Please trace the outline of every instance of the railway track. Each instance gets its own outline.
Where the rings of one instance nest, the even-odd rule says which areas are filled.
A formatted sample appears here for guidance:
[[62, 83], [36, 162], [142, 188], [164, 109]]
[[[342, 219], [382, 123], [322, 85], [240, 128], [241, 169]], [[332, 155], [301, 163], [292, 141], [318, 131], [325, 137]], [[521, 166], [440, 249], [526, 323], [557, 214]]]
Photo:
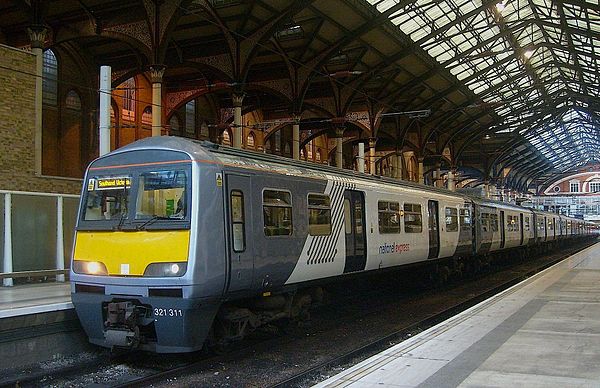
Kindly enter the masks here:
[[451, 284], [440, 290], [424, 290], [409, 286], [395, 288], [389, 285], [373, 289], [361, 287], [349, 294], [335, 295], [331, 303], [314, 309], [309, 327], [288, 327], [286, 335], [275, 335], [271, 332], [258, 332], [232, 349], [230, 353], [223, 355], [208, 355], [204, 353], [195, 353], [183, 356], [169, 356], [132, 353], [101, 360], [98, 366], [88, 365], [54, 370], [46, 374], [4, 381], [2, 386], [87, 386], [91, 384], [110, 387], [202, 385], [218, 386], [283, 387], [306, 386], [318, 381], [339, 369], [379, 352], [417, 332], [424, 330], [458, 313], [589, 246], [580, 244], [557, 253], [538, 258], [475, 278], [465, 283]]

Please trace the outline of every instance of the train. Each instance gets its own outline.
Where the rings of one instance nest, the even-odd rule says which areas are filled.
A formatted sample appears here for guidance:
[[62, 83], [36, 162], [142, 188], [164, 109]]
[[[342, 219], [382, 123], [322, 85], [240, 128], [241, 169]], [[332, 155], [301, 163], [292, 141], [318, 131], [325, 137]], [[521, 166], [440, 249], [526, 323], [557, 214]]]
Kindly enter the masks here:
[[330, 281], [413, 265], [431, 266], [440, 275], [465, 266], [484, 265], [489, 258], [524, 254], [567, 241], [588, 237], [597, 232], [592, 224], [582, 220], [407, 182], [256, 152], [235, 149], [206, 142], [174, 137], [154, 137], [140, 140], [94, 160], [86, 170], [77, 220], [70, 274], [72, 302], [90, 343], [113, 349], [135, 349], [159, 353], [197, 352], [207, 344], [224, 344], [240, 338], [256, 327], [282, 319], [301, 319], [312, 304], [323, 299], [323, 289]]

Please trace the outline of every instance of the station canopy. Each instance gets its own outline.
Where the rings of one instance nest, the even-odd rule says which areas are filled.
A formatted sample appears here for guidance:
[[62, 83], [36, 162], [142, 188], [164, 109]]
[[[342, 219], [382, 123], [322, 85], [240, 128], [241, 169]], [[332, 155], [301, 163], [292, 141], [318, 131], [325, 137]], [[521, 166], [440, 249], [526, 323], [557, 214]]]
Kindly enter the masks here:
[[597, 0], [186, 0], [160, 1], [138, 0], [68, 0], [39, 1], [6, 0], [0, 3], [0, 42], [19, 48], [30, 44], [29, 27], [42, 24], [50, 30], [46, 46], [71, 55], [77, 54], [95, 70], [100, 65], [111, 65], [114, 74], [129, 75], [147, 71], [151, 64], [165, 65], [163, 82], [168, 93], [177, 96], [204, 88], [210, 92], [210, 107], [232, 107], [231, 92], [238, 87], [245, 93], [244, 105], [261, 109], [262, 130], [278, 120], [288, 120], [292, 114], [303, 113], [303, 128], [313, 135], [332, 129], [331, 118], [344, 118], [349, 113], [374, 121], [349, 128], [349, 138], [374, 137], [379, 155], [387, 155], [405, 147], [418, 151], [427, 166], [445, 162], [444, 168], [462, 167], [462, 178], [497, 179], [519, 189], [542, 184], [558, 174], [570, 172], [588, 164], [600, 163], [599, 96], [600, 5]]
[[521, 135], [551, 162], [550, 167], [555, 173], [600, 161], [600, 138], [598, 114], [600, 110], [600, 80], [598, 63], [600, 54], [600, 8], [597, 0], [507, 0], [500, 1], [452, 0], [425, 0], [411, 1], [389, 0], [367, 0], [383, 14], [394, 8], [388, 19], [480, 98], [483, 103], [493, 106], [498, 118], [490, 127], [486, 136], [497, 134]]

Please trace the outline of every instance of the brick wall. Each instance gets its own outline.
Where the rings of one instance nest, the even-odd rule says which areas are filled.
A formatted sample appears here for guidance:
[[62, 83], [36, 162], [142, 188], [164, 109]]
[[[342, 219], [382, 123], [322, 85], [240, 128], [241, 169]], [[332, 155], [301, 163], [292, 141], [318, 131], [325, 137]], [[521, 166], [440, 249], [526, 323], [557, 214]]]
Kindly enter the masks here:
[[35, 74], [35, 57], [30, 53], [6, 46], [0, 45], [0, 190], [9, 190], [79, 194], [81, 186], [81, 180], [40, 177], [35, 175], [34, 132], [34, 117], [35, 79], [31, 74]]

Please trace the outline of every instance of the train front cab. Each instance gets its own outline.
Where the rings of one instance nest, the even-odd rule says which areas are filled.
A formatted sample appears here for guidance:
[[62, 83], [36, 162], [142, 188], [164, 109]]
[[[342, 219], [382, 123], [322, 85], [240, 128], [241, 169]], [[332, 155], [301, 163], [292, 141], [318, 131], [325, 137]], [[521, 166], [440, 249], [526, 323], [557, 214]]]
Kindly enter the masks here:
[[[199, 290], [194, 285], [194, 273], [203, 271], [203, 267], [194, 263], [196, 237], [191, 235], [191, 225], [197, 221], [192, 208], [198, 204], [193, 199], [194, 190], [198, 190], [198, 183], [192, 179], [193, 164], [189, 155], [182, 152], [159, 150], [135, 150], [110, 154], [93, 162], [87, 170], [78, 218], [71, 272], [72, 300], [82, 325], [92, 343], [105, 347], [137, 348], [159, 352], [186, 352], [201, 349], [218, 306], [195, 297]], [[208, 285], [211, 274], [203, 273]]]

